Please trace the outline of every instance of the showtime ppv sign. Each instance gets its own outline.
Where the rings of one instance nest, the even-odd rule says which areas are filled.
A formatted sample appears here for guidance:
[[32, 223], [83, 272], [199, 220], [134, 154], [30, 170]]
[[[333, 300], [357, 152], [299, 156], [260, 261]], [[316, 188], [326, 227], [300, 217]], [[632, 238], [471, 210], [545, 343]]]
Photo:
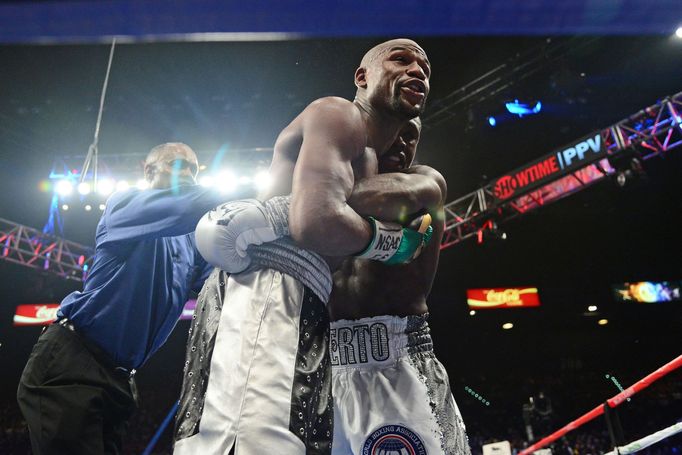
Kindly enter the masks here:
[[470, 309], [508, 308], [529, 307], [535, 307], [540, 306], [540, 303], [537, 288], [532, 288], [504, 288], [482, 289], [471, 289], [467, 290], [467, 302]]
[[[48, 325], [56, 319], [59, 304], [52, 303], [50, 304], [27, 304], [17, 306], [13, 321], [13, 326], [33, 326]], [[186, 302], [180, 317], [181, 320], [191, 320], [196, 305], [196, 300], [192, 299]]]
[[607, 153], [607, 149], [603, 145], [600, 132], [586, 137], [562, 150], [543, 157], [522, 168], [518, 169], [499, 178], [493, 183], [493, 193], [498, 200], [505, 200], [515, 196], [519, 196], [539, 187], [546, 183], [583, 167], [604, 157]]

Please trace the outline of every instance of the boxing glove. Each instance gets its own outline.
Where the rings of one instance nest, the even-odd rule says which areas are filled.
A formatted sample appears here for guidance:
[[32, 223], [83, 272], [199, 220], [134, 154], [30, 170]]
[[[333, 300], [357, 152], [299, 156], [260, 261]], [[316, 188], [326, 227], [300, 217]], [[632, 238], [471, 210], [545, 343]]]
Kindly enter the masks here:
[[232, 201], [222, 204], [207, 213], [200, 219], [195, 232], [196, 243], [198, 251], [208, 263], [229, 273], [238, 273], [246, 269], [250, 264], [250, 259], [246, 252], [249, 245], [259, 245], [266, 242], [270, 242], [288, 234], [288, 220], [289, 196], [273, 198], [263, 203], [255, 199], [251, 199]]
[[390, 265], [406, 264], [418, 257], [422, 250], [430, 241], [433, 233], [432, 220], [430, 214], [425, 214], [414, 219], [407, 228], [395, 223], [384, 222], [368, 217], [373, 229], [373, 237], [366, 249], [356, 257], [380, 261]]

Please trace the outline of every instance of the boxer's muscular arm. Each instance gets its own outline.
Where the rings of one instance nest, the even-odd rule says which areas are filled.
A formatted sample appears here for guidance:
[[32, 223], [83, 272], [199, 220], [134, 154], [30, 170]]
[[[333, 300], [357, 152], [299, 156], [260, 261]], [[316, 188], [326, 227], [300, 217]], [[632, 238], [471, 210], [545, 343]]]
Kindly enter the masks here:
[[310, 105], [301, 116], [303, 140], [294, 172], [289, 223], [292, 238], [301, 246], [326, 256], [348, 256], [362, 251], [369, 243], [373, 234], [371, 225], [346, 203], [354, 186], [354, 174], [352, 162], [363, 154], [366, 143], [365, 125], [356, 107], [347, 100], [326, 98]]
[[438, 172], [427, 166], [415, 166], [403, 172], [387, 173], [361, 179], [356, 182], [348, 204], [359, 214], [365, 216], [372, 216], [378, 219], [403, 223], [412, 215], [424, 209], [437, 209], [442, 202], [445, 185], [444, 179]]

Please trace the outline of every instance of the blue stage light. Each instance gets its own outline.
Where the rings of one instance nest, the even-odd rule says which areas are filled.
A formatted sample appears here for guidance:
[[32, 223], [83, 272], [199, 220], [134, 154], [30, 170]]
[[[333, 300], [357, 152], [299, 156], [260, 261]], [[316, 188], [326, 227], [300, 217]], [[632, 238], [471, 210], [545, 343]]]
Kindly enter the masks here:
[[492, 127], [496, 126], [496, 119], [493, 117], [491, 116], [487, 118], [489, 125]]
[[521, 117], [524, 115], [529, 115], [536, 114], [540, 112], [542, 108], [542, 104], [539, 100], [534, 105], [530, 104], [522, 103], [517, 100], [513, 102], [504, 103], [507, 109], [511, 114], [517, 115]]

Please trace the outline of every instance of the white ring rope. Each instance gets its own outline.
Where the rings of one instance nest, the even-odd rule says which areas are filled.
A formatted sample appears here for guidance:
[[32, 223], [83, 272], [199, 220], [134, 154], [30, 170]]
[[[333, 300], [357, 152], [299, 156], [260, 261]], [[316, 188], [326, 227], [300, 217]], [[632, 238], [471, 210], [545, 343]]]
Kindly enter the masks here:
[[682, 421], [681, 421], [669, 427], [644, 437], [625, 446], [619, 447], [615, 450], [607, 453], [604, 455], [625, 455], [634, 453], [646, 448], [662, 440], [680, 432], [682, 432]]

